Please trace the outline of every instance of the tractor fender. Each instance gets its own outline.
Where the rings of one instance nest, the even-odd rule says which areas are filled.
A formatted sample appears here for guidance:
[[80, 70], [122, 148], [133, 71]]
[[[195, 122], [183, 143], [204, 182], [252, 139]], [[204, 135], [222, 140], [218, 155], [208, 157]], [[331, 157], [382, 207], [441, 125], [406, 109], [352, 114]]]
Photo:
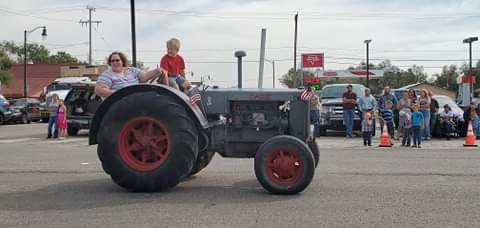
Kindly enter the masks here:
[[114, 103], [131, 94], [141, 92], [145, 92], [154, 91], [160, 94], [165, 94], [175, 98], [179, 103], [183, 105], [186, 110], [199, 129], [204, 129], [208, 128], [208, 122], [206, 118], [203, 114], [199, 107], [192, 105], [189, 97], [180, 91], [176, 89], [162, 85], [158, 84], [138, 84], [140, 85], [129, 86], [121, 89], [115, 92], [104, 100], [98, 108], [95, 113], [91, 123], [89, 134], [89, 144], [93, 145], [97, 144], [97, 134], [101, 126], [100, 125], [104, 116], [109, 109]]

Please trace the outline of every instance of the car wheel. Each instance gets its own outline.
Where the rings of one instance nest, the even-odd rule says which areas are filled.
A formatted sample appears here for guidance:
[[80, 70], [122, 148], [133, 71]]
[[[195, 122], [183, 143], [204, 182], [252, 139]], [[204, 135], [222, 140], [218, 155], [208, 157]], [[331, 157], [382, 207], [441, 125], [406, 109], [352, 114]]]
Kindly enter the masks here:
[[26, 114], [22, 114], [21, 119], [22, 123], [25, 124], [29, 124], [31, 122], [28, 118], [28, 115]]
[[5, 124], [5, 120], [4, 116], [0, 114], [0, 125], [1, 125]]
[[75, 127], [70, 127], [70, 125], [67, 129], [67, 132], [69, 136], [77, 136], [79, 131], [79, 128]]

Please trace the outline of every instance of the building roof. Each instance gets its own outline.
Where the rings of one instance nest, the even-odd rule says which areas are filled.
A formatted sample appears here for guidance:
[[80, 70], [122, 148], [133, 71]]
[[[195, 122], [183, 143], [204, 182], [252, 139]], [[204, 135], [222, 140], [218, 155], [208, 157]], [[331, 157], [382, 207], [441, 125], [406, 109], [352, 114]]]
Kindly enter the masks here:
[[[28, 97], [33, 97], [40, 98], [43, 92], [43, 88], [50, 84], [56, 79], [61, 77], [61, 67], [66, 66], [77, 66], [80, 64], [27, 64], [27, 85]], [[11, 98], [23, 97], [24, 79], [23, 81], [24, 73], [24, 64], [14, 64], [10, 70], [11, 76], [12, 74], [12, 79], [8, 85], [2, 85], [0, 92], [5, 96]]]
[[401, 90], [406, 90], [417, 86], [421, 84], [424, 84], [422, 83], [417, 83], [413, 84], [407, 85], [396, 89]]

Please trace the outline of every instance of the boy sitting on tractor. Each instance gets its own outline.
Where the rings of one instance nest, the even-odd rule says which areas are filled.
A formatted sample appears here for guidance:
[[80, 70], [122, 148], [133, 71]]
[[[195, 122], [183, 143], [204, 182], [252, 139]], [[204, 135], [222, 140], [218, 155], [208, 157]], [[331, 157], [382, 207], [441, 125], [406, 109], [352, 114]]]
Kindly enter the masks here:
[[168, 80], [167, 82], [167, 76], [164, 80], [164, 84], [174, 87], [181, 90], [186, 94], [188, 94], [188, 90], [190, 86], [190, 82], [186, 80], [185, 73], [185, 64], [183, 58], [178, 54], [180, 47], [180, 42], [177, 38], [173, 38], [168, 40], [166, 44], [167, 48], [167, 53], [161, 58], [160, 65], [161, 68], [166, 70], [168, 74]]

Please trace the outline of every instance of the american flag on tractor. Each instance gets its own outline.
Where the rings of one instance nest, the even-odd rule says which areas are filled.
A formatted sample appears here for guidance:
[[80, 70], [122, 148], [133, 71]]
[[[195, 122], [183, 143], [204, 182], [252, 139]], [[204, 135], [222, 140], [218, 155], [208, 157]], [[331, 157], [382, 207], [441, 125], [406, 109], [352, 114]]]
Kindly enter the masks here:
[[307, 101], [311, 100], [314, 95], [314, 91], [310, 90], [311, 91], [307, 90], [303, 90], [300, 95], [300, 99], [303, 101]]
[[199, 102], [201, 102], [201, 95], [197, 93], [197, 94], [192, 95], [190, 98], [190, 100], [192, 105], [198, 105]]

